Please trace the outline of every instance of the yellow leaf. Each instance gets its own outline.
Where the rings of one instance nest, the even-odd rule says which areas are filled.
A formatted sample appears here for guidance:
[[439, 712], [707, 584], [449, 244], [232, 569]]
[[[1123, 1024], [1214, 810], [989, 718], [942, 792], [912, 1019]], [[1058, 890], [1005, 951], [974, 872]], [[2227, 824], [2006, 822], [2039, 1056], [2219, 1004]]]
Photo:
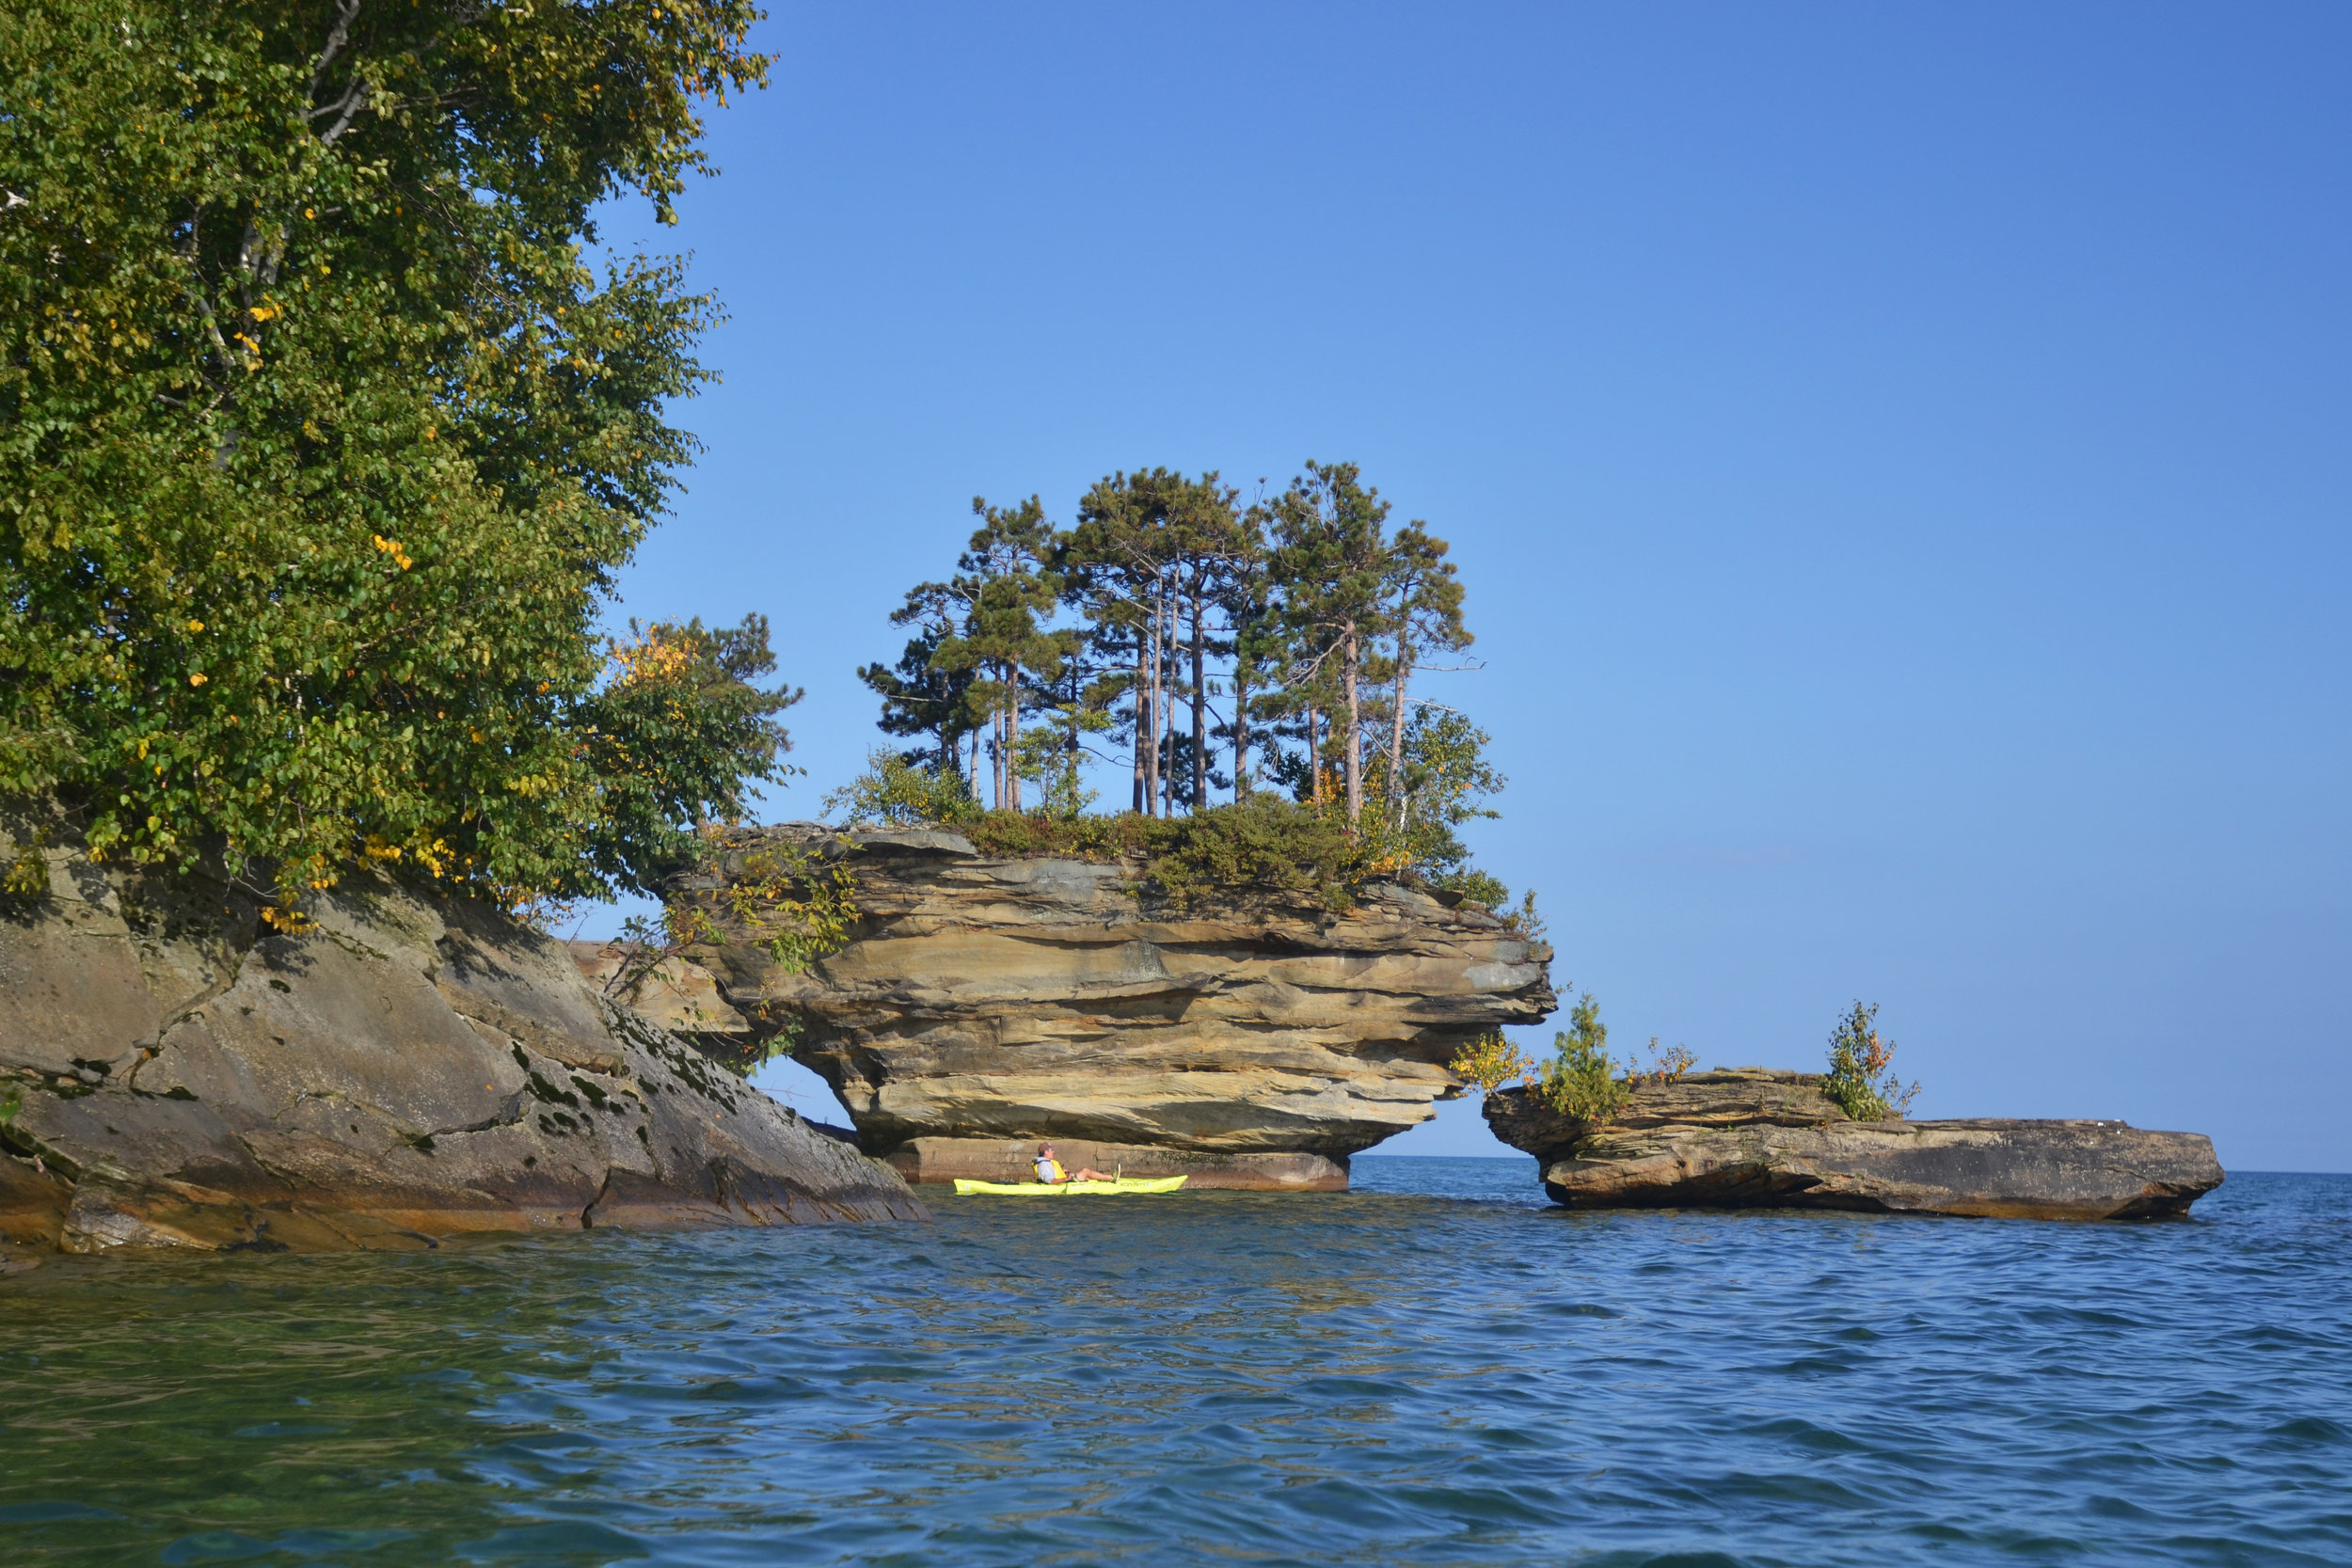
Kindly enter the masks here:
[[208, 677], [203, 673], [199, 672], [191, 673], [188, 678], [191, 687], [199, 687], [206, 683]]

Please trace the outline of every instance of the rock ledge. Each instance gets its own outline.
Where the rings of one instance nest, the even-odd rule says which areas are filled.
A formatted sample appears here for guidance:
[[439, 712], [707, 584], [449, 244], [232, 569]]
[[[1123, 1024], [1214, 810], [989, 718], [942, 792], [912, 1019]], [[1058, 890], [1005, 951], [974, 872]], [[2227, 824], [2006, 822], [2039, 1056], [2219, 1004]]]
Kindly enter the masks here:
[[1521, 1087], [1489, 1095], [1483, 1109], [1498, 1138], [1539, 1158], [1545, 1188], [1553, 1200], [1569, 1208], [1780, 1206], [1984, 1216], [2133, 1220], [2180, 1215], [2224, 1179], [2209, 1139], [2200, 1134], [2138, 1130], [2120, 1121], [1980, 1119], [1854, 1122], [1820, 1092], [1820, 1075], [1743, 1069], [1686, 1075], [1675, 1084], [1641, 1085], [1613, 1124], [1597, 1127], [1554, 1114]]

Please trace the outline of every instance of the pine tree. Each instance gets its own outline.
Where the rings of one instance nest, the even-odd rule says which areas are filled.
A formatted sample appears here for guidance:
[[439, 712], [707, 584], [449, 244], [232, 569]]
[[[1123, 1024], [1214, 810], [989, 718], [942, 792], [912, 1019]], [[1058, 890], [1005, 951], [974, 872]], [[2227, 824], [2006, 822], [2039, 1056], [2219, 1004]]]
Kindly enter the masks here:
[[1459, 652], [1474, 641], [1463, 620], [1464, 591], [1446, 542], [1429, 534], [1425, 524], [1417, 519], [1399, 531], [1391, 543], [1383, 588], [1383, 616], [1391, 639], [1391, 733], [1386, 772], [1391, 784], [1394, 820], [1401, 828], [1406, 822], [1406, 798], [1398, 784], [1402, 777], [1407, 731], [1410, 682], [1424, 654], [1434, 651]]
[[948, 588], [958, 601], [969, 607], [961, 628], [942, 641], [932, 657], [942, 671], [973, 673], [970, 704], [987, 717], [993, 776], [993, 802], [998, 809], [1021, 810], [1021, 771], [1018, 742], [1022, 728], [1022, 699], [1028, 679], [1053, 679], [1065, 654], [1064, 643], [1041, 624], [1060, 599], [1064, 584], [1056, 567], [1061, 540], [1045, 516], [1041, 499], [1034, 496], [1013, 508], [997, 508], [975, 497], [972, 509], [982, 520], [958, 562], [959, 574]]
[[[1322, 465], [1310, 461], [1301, 476], [1269, 506], [1272, 545], [1269, 568], [1289, 645], [1283, 684], [1297, 689], [1326, 680], [1336, 687], [1336, 707], [1327, 720], [1339, 753], [1347, 818], [1352, 825], [1360, 818], [1363, 801], [1362, 720], [1365, 668], [1389, 626], [1385, 587], [1390, 566], [1385, 523], [1390, 508], [1374, 488], [1362, 485], [1356, 464]], [[1311, 737], [1311, 752], [1320, 750]]]

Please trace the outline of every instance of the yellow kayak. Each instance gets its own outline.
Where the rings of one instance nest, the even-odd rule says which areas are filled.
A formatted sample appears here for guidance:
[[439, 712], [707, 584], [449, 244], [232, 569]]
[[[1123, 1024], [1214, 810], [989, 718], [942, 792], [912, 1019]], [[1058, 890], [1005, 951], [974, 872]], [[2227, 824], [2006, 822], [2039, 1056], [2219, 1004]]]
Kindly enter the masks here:
[[1180, 1189], [1188, 1178], [1183, 1176], [1156, 1179], [1120, 1179], [1106, 1180], [1073, 1180], [1056, 1184], [1037, 1182], [1008, 1183], [961, 1179], [953, 1181], [958, 1196], [982, 1195], [1032, 1196], [1046, 1196], [1143, 1194], [1169, 1193]]

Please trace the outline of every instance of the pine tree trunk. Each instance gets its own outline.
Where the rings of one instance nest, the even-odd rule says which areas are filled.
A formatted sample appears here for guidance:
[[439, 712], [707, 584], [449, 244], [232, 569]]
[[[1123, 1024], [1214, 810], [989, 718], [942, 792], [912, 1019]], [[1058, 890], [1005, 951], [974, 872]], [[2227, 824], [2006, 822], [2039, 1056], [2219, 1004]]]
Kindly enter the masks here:
[[1398, 670], [1395, 683], [1394, 703], [1389, 755], [1388, 786], [1395, 806], [1395, 823], [1401, 830], [1406, 818], [1406, 801], [1401, 777], [1401, 766], [1406, 722], [1405, 719], [1407, 690], [1412, 666], [1413, 647], [1401, 631], [1398, 638]]
[[1017, 751], [1021, 720], [1019, 679], [1021, 668], [1017, 662], [1013, 665], [1009, 689], [1009, 703], [1007, 777], [1010, 807], [1015, 811], [1022, 810], [1021, 779]]
[[1237, 652], [1234, 671], [1233, 798], [1236, 802], [1246, 800], [1250, 792], [1247, 760], [1249, 749], [1248, 721], [1249, 695], [1246, 660]]
[[1307, 727], [1307, 739], [1310, 766], [1311, 803], [1318, 805], [1322, 804], [1322, 792], [1323, 769], [1321, 760], [1322, 750], [1319, 730], [1319, 711], [1311, 706], [1306, 710]]
[[1148, 690], [1145, 683], [1146, 670], [1146, 641], [1138, 626], [1133, 695], [1135, 709], [1134, 735], [1134, 781], [1131, 809], [1137, 814], [1145, 814], [1149, 798], [1146, 792], [1147, 772], [1145, 760], [1147, 738], [1150, 733]]
[[1343, 656], [1343, 672], [1349, 730], [1343, 757], [1348, 822], [1353, 826], [1359, 820], [1362, 801], [1361, 780], [1360, 711], [1359, 689], [1359, 653], [1354, 626], [1351, 622], [1346, 630]]
[[1207, 802], [1206, 713], [1204, 651], [1204, 605], [1196, 580], [1191, 605], [1191, 685], [1193, 767], [1192, 810], [1197, 813], [1205, 808]]
[[1006, 790], [1005, 784], [1006, 761], [1004, 736], [1004, 709], [999, 705], [992, 709], [992, 774], [993, 788], [993, 804], [996, 809], [1003, 810], [1006, 804]]
[[1145, 754], [1147, 814], [1160, 816], [1161, 775], [1160, 736], [1162, 721], [1162, 654], [1161, 626], [1162, 597], [1156, 578], [1150, 606], [1150, 651], [1148, 677], [1151, 695], [1151, 718], [1148, 745]]

